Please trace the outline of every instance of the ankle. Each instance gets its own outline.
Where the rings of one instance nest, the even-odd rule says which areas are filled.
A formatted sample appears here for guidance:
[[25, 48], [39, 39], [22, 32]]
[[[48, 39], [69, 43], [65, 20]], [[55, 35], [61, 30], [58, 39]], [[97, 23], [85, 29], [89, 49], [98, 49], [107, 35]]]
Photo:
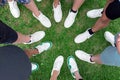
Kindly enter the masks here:
[[59, 5], [59, 1], [58, 3], [57, 1], [53, 3], [53, 4], [55, 8]]
[[42, 14], [41, 13], [39, 10], [38, 12], [33, 14], [37, 17], [38, 17]]
[[57, 80], [57, 78], [59, 74], [59, 72], [55, 70], [54, 72], [53, 70], [53, 73], [50, 79], [51, 80]]
[[70, 12], [76, 13], [77, 11], [78, 10], [71, 9]]
[[15, 1], [13, 0], [8, 0], [8, 3], [11, 2]]
[[50, 80], [57, 80], [57, 78], [56, 78], [52, 76], [51, 76]]
[[93, 56], [91, 56], [90, 59], [91, 62], [94, 62]]
[[23, 37], [22, 42], [27, 43], [31, 42], [31, 36], [30, 35], [26, 35], [24, 36]]
[[76, 80], [81, 80], [82, 78], [82, 77], [77, 70], [75, 73], [74, 71], [74, 73]]
[[92, 29], [91, 27], [88, 31], [90, 35], [94, 34], [94, 31], [93, 33]]

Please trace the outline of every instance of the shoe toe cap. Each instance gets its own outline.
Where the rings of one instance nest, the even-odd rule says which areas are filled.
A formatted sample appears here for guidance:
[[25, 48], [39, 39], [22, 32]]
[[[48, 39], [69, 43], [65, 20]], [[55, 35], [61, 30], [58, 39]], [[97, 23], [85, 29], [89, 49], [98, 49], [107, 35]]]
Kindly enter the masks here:
[[88, 11], [87, 14], [88, 17], [91, 18], [96, 18], [92, 12], [90, 11]]

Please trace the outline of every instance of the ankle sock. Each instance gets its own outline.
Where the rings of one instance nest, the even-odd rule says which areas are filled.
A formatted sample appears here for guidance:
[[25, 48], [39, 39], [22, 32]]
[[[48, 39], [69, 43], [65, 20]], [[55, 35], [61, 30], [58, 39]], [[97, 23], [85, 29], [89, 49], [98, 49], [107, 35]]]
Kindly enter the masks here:
[[76, 13], [78, 11], [75, 11], [72, 9], [71, 8], [70, 12]]
[[116, 44], [117, 43], [114, 43], [115, 47], [117, 47]]
[[88, 31], [90, 35], [94, 34], [95, 33], [91, 30], [93, 29], [89, 29]]
[[92, 59], [92, 55], [91, 54], [90, 61], [93, 62], [95, 61], [92, 61], [91, 57]]
[[82, 80], [84, 79], [80, 79], [78, 80]]

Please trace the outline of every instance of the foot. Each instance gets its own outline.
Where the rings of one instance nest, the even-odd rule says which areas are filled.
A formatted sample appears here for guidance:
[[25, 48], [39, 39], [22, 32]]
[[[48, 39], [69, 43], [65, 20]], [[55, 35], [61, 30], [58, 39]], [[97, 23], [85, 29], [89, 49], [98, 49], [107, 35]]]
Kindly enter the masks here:
[[50, 28], [51, 27], [51, 23], [49, 19], [42, 13], [40, 11], [40, 15], [38, 17], [34, 15], [34, 12], [33, 15], [34, 17], [41, 22], [41, 24], [47, 28]]
[[53, 6], [54, 18], [56, 22], [60, 22], [62, 18], [62, 12], [61, 7], [61, 3], [59, 1], [59, 3], [56, 8], [54, 5], [54, 4], [53, 2]]
[[33, 63], [33, 61], [31, 64], [32, 68], [32, 72], [38, 70], [39, 66], [37, 63]]
[[[35, 48], [38, 50], [39, 54], [50, 49], [52, 47], [52, 43], [50, 42], [44, 42], [42, 43]], [[35, 55], [34, 54], [34, 56], [35, 56]]]
[[[63, 56], [59, 56], [55, 59], [53, 67], [51, 74], [52, 75], [54, 70], [58, 71], [60, 74], [60, 71], [64, 61], [64, 57]], [[58, 73], [58, 75], [59, 75], [59, 74]]]
[[77, 70], [78, 72], [78, 68], [75, 60], [73, 56], [69, 56], [67, 59], [67, 64], [70, 71], [73, 77], [74, 78], [75, 78], [75, 74], [74, 74]]
[[43, 31], [38, 31], [30, 35], [30, 41], [26, 43], [23, 44], [31, 44], [39, 41], [44, 38], [45, 34], [45, 32]]
[[17, 2], [13, 0], [10, 2], [8, 2], [11, 14], [14, 16], [12, 17], [18, 18], [20, 15], [20, 11], [17, 5]]
[[115, 47], [115, 43], [114, 45], [115, 39], [114, 38], [115, 36], [111, 33], [108, 31], [107, 30], [104, 34], [105, 39], [112, 44], [113, 47]]
[[76, 16], [78, 12], [74, 13], [73, 12], [69, 12], [69, 13], [64, 23], [64, 27], [67, 28], [71, 27], [73, 24], [75, 20]]
[[80, 34], [76, 36], [74, 40], [76, 44], [77, 43], [81, 43], [85, 41], [91, 37], [93, 36], [90, 34], [89, 35], [88, 28], [85, 32]]
[[87, 16], [90, 18], [95, 18], [103, 16], [102, 15], [103, 8], [99, 9], [94, 9], [87, 12]]
[[79, 59], [87, 62], [90, 63], [94, 64], [96, 62], [92, 62], [91, 59], [90, 61], [91, 55], [81, 50], [77, 50], [76, 49], [75, 54]]

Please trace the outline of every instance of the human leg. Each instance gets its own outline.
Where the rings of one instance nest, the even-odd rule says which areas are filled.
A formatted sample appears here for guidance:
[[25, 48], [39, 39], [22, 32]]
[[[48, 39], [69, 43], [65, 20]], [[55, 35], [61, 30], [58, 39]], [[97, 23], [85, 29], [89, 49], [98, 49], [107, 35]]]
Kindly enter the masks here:
[[93, 33], [94, 33], [102, 29], [103, 28], [104, 28], [109, 24], [111, 20], [106, 16], [105, 12], [104, 11], [102, 17], [99, 18], [95, 24], [91, 29]]
[[99, 18], [95, 24], [91, 29], [87, 29], [85, 32], [80, 34], [76, 36], [74, 40], [76, 44], [77, 43], [81, 43], [85, 41], [91, 37], [92, 37], [93, 34], [101, 29], [105, 27], [109, 24], [110, 20], [110, 19], [106, 17], [105, 13], [103, 13], [102, 17]]
[[91, 61], [97, 63], [98, 64], [102, 64], [101, 57], [100, 59], [100, 54], [96, 54], [98, 55], [94, 55], [91, 57]]
[[64, 61], [64, 60], [63, 56], [58, 56], [55, 60], [54, 65], [53, 63], [53, 68], [51, 73], [51, 77], [50, 80], [57, 80], [57, 78], [59, 74]]
[[83, 80], [83, 78], [82, 77], [78, 71], [75, 71], [74, 73], [76, 80]]
[[15, 40], [14, 44], [25, 43], [26, 43], [30, 41], [30, 36], [21, 34], [22, 33], [17, 32], [18, 37], [16, 41]]
[[120, 60], [120, 55], [116, 47], [110, 46], [106, 47], [100, 54], [100, 59], [102, 63], [103, 64], [111, 66], [116, 66], [120, 67], [120, 62], [119, 64]]
[[27, 8], [31, 11], [32, 11], [34, 17], [41, 22], [42, 25], [48, 28], [51, 27], [51, 23], [49, 19], [40, 11], [38, 9], [36, 5], [33, 0], [30, 0], [30, 2], [26, 4], [24, 4], [26, 8]]
[[54, 70], [52, 75], [50, 79], [51, 80], [57, 80], [58, 74], [59, 76], [59, 71]]
[[18, 37], [17, 32], [7, 25], [1, 21], [0, 22], [0, 44], [4, 44], [13, 43], [17, 40]]
[[[92, 28], [93, 29], [91, 29], [93, 33], [98, 31], [103, 28], [107, 26], [111, 20], [114, 20], [120, 17], [120, 11], [119, 13], [120, 7], [119, 8], [120, 5], [118, 0], [111, 0], [109, 1], [108, 1], [105, 7], [101, 18], [99, 18], [95, 24]], [[118, 11], [118, 12], [117, 13], [117, 11]]]
[[34, 13], [34, 15], [38, 17], [39, 16], [41, 12], [40, 13], [36, 5], [33, 0], [30, 0], [30, 2], [26, 4], [24, 4], [26, 8], [27, 8]]
[[[119, 13], [120, 7], [119, 8], [120, 5], [118, 0], [108, 0], [105, 6], [104, 10], [102, 14], [102, 17], [98, 19], [94, 26], [92, 27], [91, 31], [94, 33], [98, 31], [107, 26], [110, 22], [112, 20], [116, 19], [120, 17], [120, 11]], [[118, 11], [118, 12], [117, 13], [117, 11]]]
[[73, 3], [72, 10], [74, 11], [78, 11], [78, 10], [84, 2], [86, 0], [74, 0], [74, 5]]
[[92, 28], [88, 29], [84, 32], [76, 36], [74, 40], [76, 44], [77, 43], [81, 43], [85, 41], [91, 37], [92, 37], [93, 34], [98, 31], [105, 27], [109, 24], [111, 20], [107, 17], [105, 11], [104, 11], [102, 15], [103, 16], [99, 18]]
[[102, 29], [103, 28], [105, 28], [110, 22], [112, 20], [116, 19], [120, 17], [120, 6], [119, 8], [120, 5], [118, 1], [119, 0], [113, 0], [115, 1], [111, 0], [109, 1], [108, 1], [106, 5], [102, 14], [102, 18], [101, 16], [96, 22], [91, 29], [86, 30], [84, 33], [80, 34], [76, 37], [75, 38], [75, 43], [80, 43], [85, 41], [91, 37], [94, 33]]
[[76, 16], [78, 12], [78, 10], [80, 7], [84, 2], [84, 0], [74, 0], [74, 2], [73, 6], [69, 12], [69, 13], [64, 23], [64, 27], [67, 28], [71, 27], [73, 24], [75, 20]]

